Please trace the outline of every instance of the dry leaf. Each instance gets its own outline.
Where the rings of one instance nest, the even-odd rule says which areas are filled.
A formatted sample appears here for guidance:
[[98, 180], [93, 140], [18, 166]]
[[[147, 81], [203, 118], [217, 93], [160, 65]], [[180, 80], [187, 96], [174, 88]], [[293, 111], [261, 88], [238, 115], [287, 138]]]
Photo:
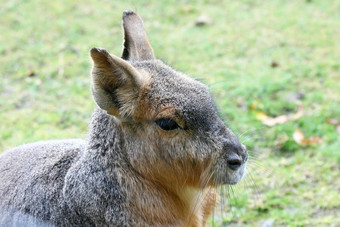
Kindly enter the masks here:
[[299, 144], [303, 146], [311, 145], [315, 145], [320, 143], [324, 140], [322, 138], [314, 136], [308, 137], [310, 138], [305, 138], [305, 136], [303, 132], [301, 130], [297, 129], [296, 129], [293, 134], [293, 139]]
[[256, 118], [258, 120], [263, 121], [269, 119], [270, 117], [266, 115], [263, 111], [259, 111], [258, 113], [257, 111]]
[[327, 118], [326, 123], [336, 126], [336, 130], [339, 134], [340, 132], [340, 122], [336, 119], [328, 119]]
[[273, 126], [277, 124], [281, 124], [286, 122], [288, 121], [288, 117], [286, 115], [282, 115], [274, 118], [270, 117], [263, 112], [264, 111], [259, 111], [256, 115], [256, 119], [260, 120], [262, 123], [268, 126]]
[[304, 139], [303, 142], [304, 144], [309, 145], [315, 145], [320, 143], [324, 140], [322, 138], [314, 136], [309, 137], [308, 139]]
[[301, 130], [297, 129], [296, 129], [293, 134], [293, 138], [298, 144], [302, 144], [302, 142], [304, 139], [304, 134]]
[[253, 110], [257, 109], [259, 104], [257, 102], [253, 102], [250, 106], [249, 104], [249, 109], [252, 110]]
[[289, 119], [286, 115], [282, 115], [274, 118], [269, 118], [266, 120], [262, 121], [262, 123], [268, 126], [274, 126], [274, 125], [286, 123]]
[[259, 111], [256, 115], [256, 119], [260, 120], [262, 123], [268, 126], [272, 126], [285, 123], [290, 120], [296, 120], [304, 115], [303, 106], [300, 106], [298, 112], [292, 115], [286, 116], [288, 115], [283, 115], [273, 118], [267, 115], [262, 111]]
[[339, 124], [336, 128], [337, 132], [340, 133], [340, 126]]
[[333, 125], [339, 125], [339, 121], [336, 119], [328, 119], [327, 118], [326, 123]]
[[299, 106], [299, 108], [296, 114], [293, 115], [288, 118], [291, 118], [289, 119], [296, 120], [302, 117], [304, 114], [303, 106], [301, 106], [303, 105]]

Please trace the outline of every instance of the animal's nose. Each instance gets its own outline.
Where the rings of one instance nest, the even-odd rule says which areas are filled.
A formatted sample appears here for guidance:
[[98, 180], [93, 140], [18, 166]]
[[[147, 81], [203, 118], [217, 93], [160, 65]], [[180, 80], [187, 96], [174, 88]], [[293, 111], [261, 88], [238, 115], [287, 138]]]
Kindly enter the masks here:
[[242, 160], [239, 155], [238, 155], [235, 153], [231, 154], [227, 159], [227, 164], [229, 168], [235, 171], [236, 170], [242, 165]]

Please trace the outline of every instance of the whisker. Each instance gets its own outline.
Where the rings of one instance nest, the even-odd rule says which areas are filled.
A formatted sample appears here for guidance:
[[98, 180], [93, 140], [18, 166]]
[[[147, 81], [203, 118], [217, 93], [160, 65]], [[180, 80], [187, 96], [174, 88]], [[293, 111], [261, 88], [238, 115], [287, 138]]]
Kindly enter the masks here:
[[249, 177], [250, 181], [252, 185], [252, 190], [256, 191], [255, 192], [255, 196], [257, 201], [261, 200], [260, 199], [259, 196], [261, 193], [260, 194], [260, 189], [256, 183], [251, 173], [250, 172]]
[[215, 221], [214, 219], [215, 215], [215, 211], [213, 209], [212, 218], [212, 226], [214, 227]]
[[266, 127], [262, 126], [261, 127], [253, 129], [246, 130], [246, 131], [239, 135], [238, 134], [239, 140], [240, 140], [243, 138], [241, 137], [248, 133], [249, 134], [254, 133], [265, 128]]
[[223, 221], [223, 210], [224, 204], [223, 206], [224, 202], [224, 197], [223, 190], [223, 186], [221, 183], [220, 190], [220, 214]]
[[[199, 200], [200, 202], [203, 195], [203, 190], [207, 184], [208, 183], [215, 172], [215, 171], [216, 170], [212, 171], [210, 175], [208, 176], [210, 177], [203, 177], [205, 178], [203, 184], [200, 189], [198, 197], [197, 197], [195, 202], [194, 207], [190, 213], [189, 217], [189, 221], [190, 219], [195, 212], [196, 209], [199, 203]], [[207, 173], [209, 173], [213, 165], [211, 165], [206, 172]], [[208, 192], [207, 194], [204, 196], [207, 196]], [[187, 223], [190, 224], [190, 223], [191, 222]]]
[[238, 205], [239, 205], [238, 201], [233, 189], [233, 186], [230, 185], [230, 187], [234, 200], [235, 204]]
[[[215, 206], [212, 212], [212, 226], [216, 225], [215, 224]], [[216, 181], [216, 174], [212, 180], [214, 186], [217, 182]], [[215, 199], [217, 199], [216, 196], [215, 194]]]
[[273, 175], [273, 171], [270, 169], [266, 167], [261, 163], [255, 163], [249, 162], [248, 164], [247, 162], [247, 167], [248, 167], [252, 170], [248, 172], [251, 172], [253, 174], [258, 173], [265, 174], [269, 176]]
[[247, 166], [252, 167], [256, 167], [262, 169], [267, 169], [262, 163], [257, 160], [251, 160], [253, 159], [249, 160], [248, 158]]

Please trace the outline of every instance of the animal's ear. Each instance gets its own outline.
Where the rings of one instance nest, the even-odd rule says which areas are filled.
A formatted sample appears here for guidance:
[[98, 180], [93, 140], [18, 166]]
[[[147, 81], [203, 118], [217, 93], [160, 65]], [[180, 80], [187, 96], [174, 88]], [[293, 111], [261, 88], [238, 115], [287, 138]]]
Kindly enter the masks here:
[[122, 55], [123, 59], [132, 61], [145, 60], [150, 60], [155, 58], [154, 55], [153, 50], [148, 40], [147, 34], [146, 34], [142, 19], [132, 10], [124, 11], [122, 18], [123, 19], [124, 39], [124, 47]]
[[99, 48], [91, 48], [90, 54], [93, 61], [92, 76], [92, 91], [95, 101], [100, 108], [107, 111], [111, 115], [121, 118], [128, 118], [132, 116], [138, 97], [139, 91], [145, 80], [142, 76], [131, 64], [124, 60], [108, 53], [105, 49]]

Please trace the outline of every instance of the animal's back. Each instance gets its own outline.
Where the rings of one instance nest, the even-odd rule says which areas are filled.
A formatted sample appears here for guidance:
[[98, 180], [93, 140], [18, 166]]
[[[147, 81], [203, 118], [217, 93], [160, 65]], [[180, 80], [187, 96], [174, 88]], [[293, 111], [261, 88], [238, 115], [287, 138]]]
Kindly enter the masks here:
[[30, 216], [26, 216], [27, 213], [38, 217], [42, 217], [42, 220], [50, 220], [57, 219], [59, 215], [63, 215], [67, 210], [62, 195], [62, 190], [64, 183], [66, 173], [73, 163], [78, 160], [85, 148], [86, 142], [80, 139], [70, 139], [66, 140], [55, 140], [33, 143], [17, 147], [7, 151], [0, 155], [1, 162], [0, 163], [0, 211], [2, 214], [0, 220], [0, 224], [10, 224], [10, 226], [25, 222], [34, 222], [36, 226], [41, 224], [41, 220], [30, 220]]

